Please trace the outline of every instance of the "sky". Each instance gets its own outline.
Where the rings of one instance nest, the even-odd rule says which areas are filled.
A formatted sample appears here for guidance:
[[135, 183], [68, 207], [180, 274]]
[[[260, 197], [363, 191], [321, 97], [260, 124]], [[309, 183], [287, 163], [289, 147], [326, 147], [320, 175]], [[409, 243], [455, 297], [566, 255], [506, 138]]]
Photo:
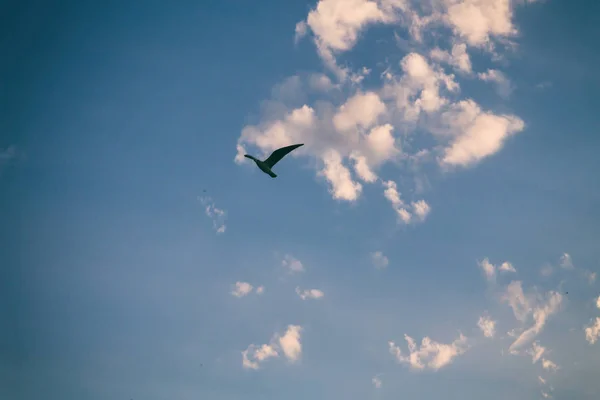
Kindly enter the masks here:
[[[0, 291], [0, 399], [38, 399], [350, 399], [597, 399], [600, 392], [600, 215], [599, 101], [598, 2], [547, 0], [301, 0], [248, 2], [244, 0], [148, 2], [30, 1], [4, 3], [0, 26]], [[277, 148], [296, 143], [305, 143], [275, 166], [276, 180], [263, 173], [243, 154], [265, 157]]]

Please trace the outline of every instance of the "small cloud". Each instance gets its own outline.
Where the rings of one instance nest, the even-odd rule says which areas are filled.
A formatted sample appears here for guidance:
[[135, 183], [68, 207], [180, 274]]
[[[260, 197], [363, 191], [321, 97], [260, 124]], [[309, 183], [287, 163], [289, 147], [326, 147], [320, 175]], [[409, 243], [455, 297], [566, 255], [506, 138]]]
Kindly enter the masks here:
[[597, 276], [597, 273], [595, 272], [585, 271], [585, 273], [584, 273], [587, 279], [589, 284], [593, 284], [596, 280]]
[[547, 359], [543, 358], [542, 361], [542, 366], [545, 370], [549, 370], [554, 371], [558, 370], [559, 368], [555, 363]]
[[537, 341], [532, 344], [532, 348], [528, 349], [527, 353], [532, 356], [532, 360], [533, 364], [537, 363], [537, 362], [542, 356], [545, 352], [546, 351], [545, 347], [541, 346], [538, 341]]
[[490, 317], [486, 316], [481, 316], [479, 319], [477, 324], [480, 329], [486, 338], [493, 338], [495, 333], [495, 329], [496, 321], [492, 320]]
[[552, 87], [552, 82], [547, 81], [543, 81], [545, 82], [538, 83], [535, 87], [540, 90]]
[[[250, 294], [254, 288], [250, 283], [246, 282], [241, 282], [239, 281], [234, 284], [234, 288], [231, 292], [232, 295], [239, 298], [244, 297]], [[260, 286], [255, 289], [256, 294], [262, 294], [264, 291], [264, 286]]]
[[481, 268], [485, 275], [487, 280], [490, 281], [494, 280], [496, 272], [495, 270], [495, 266], [489, 262], [490, 261], [486, 258], [479, 262], [478, 263], [479, 267]]
[[289, 325], [284, 335], [278, 338], [278, 343], [284, 354], [287, 359], [292, 362], [296, 362], [301, 356], [302, 350], [301, 339], [301, 335], [302, 327], [298, 325]]
[[247, 295], [252, 292], [253, 287], [250, 283], [244, 282], [236, 282], [234, 286], [234, 288], [231, 293], [234, 296], [239, 298]]
[[516, 273], [516, 270], [514, 266], [509, 262], [504, 262], [498, 267], [499, 271], [507, 272], [511, 272]]
[[282, 262], [282, 266], [287, 269], [291, 273], [298, 273], [306, 271], [303, 265], [300, 261], [291, 255], [287, 254], [283, 258]]
[[487, 280], [491, 282], [495, 280], [497, 271], [505, 273], [509, 272], [516, 273], [516, 269], [510, 262], [506, 261], [500, 265], [496, 266], [491, 263], [488, 258], [484, 258], [482, 261], [478, 262], [479, 267], [481, 268], [485, 275]]
[[414, 339], [405, 334], [404, 337], [408, 344], [409, 356], [404, 356], [398, 346], [392, 340], [388, 343], [390, 353], [396, 358], [397, 362], [409, 364], [412, 369], [421, 370], [428, 368], [432, 370], [438, 370], [450, 364], [456, 356], [463, 354], [468, 349], [467, 344], [467, 338], [461, 334], [458, 339], [450, 344], [444, 344], [436, 342], [427, 337], [423, 337], [420, 348], [416, 343]]
[[389, 259], [380, 251], [376, 251], [376, 252], [371, 253], [371, 259], [373, 264], [375, 268], [379, 269], [383, 269], [387, 267], [389, 263]]
[[574, 267], [571, 256], [567, 253], [563, 253], [563, 254], [560, 259], [560, 266], [565, 269], [573, 269]]
[[[595, 323], [585, 328], [585, 332], [586, 338], [589, 344], [593, 344], [597, 341], [600, 336], [600, 317], [596, 317]], [[600, 298], [599, 297], [599, 302], [600, 303], [600, 302]]]
[[0, 173], [1, 173], [5, 166], [6, 166], [12, 162], [17, 156], [17, 150], [16, 146], [12, 145], [5, 148], [0, 148]]
[[244, 368], [257, 370], [259, 368], [259, 364], [271, 358], [280, 356], [273, 346], [266, 344], [264, 344], [260, 346], [252, 345], [248, 346], [247, 350], [242, 351], [242, 365]]
[[382, 380], [378, 377], [376, 376], [372, 378], [372, 383], [374, 387], [378, 389], [382, 387]]
[[542, 385], [546, 384], [546, 380], [540, 376], [538, 376], [538, 380]]
[[205, 212], [207, 216], [211, 219], [213, 223], [213, 227], [217, 234], [223, 234], [226, 229], [226, 211], [223, 210], [216, 207], [214, 201], [209, 197], [200, 197], [199, 195], [198, 199], [205, 208]]
[[302, 291], [297, 286], [296, 291], [296, 292], [302, 300], [313, 299], [318, 299], [324, 297], [324, 293], [320, 290], [316, 289], [310, 289]]
[[560, 293], [552, 291], [547, 293], [545, 302], [536, 306], [532, 309], [530, 308], [533, 314], [534, 324], [529, 328], [523, 332], [521, 334], [510, 346], [509, 350], [514, 351], [521, 347], [535, 338], [543, 329], [549, 317], [556, 313], [559, 309], [562, 303], [563, 297]]
[[553, 268], [551, 265], [545, 264], [540, 270], [540, 274], [545, 277], [549, 277], [553, 272]]
[[479, 79], [489, 82], [495, 82], [496, 86], [497, 93], [504, 98], [508, 98], [513, 91], [513, 87], [510, 81], [503, 72], [494, 69], [490, 69], [483, 73], [478, 74]]
[[596, 305], [599, 310], [600, 308], [600, 296], [599, 296], [596, 301]]
[[261, 363], [271, 358], [279, 357], [281, 351], [290, 362], [295, 362], [300, 358], [302, 350], [301, 339], [301, 335], [302, 328], [297, 325], [288, 325], [286, 332], [282, 335], [274, 334], [269, 344], [258, 345], [250, 344], [246, 350], [242, 351], [242, 368], [258, 370]]

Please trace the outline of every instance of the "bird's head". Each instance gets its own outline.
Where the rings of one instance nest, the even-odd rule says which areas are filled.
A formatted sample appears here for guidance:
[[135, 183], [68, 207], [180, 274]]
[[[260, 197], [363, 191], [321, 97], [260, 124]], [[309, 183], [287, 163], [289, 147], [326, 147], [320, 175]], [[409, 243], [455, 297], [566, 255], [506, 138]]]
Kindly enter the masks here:
[[245, 154], [244, 157], [254, 160], [256, 160], [256, 158], [251, 155]]

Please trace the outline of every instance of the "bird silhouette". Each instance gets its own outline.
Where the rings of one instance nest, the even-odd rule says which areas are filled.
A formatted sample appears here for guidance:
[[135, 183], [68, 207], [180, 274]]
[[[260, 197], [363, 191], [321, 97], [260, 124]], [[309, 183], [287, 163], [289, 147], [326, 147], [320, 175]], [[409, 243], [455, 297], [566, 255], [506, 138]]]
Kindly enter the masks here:
[[245, 154], [244, 157], [251, 159], [255, 162], [259, 169], [273, 178], [278, 176], [271, 170], [276, 163], [280, 161], [283, 157], [295, 149], [304, 145], [302, 144], [295, 144], [280, 148], [272, 152], [272, 153], [267, 159], [262, 161], [258, 159], [251, 155]]

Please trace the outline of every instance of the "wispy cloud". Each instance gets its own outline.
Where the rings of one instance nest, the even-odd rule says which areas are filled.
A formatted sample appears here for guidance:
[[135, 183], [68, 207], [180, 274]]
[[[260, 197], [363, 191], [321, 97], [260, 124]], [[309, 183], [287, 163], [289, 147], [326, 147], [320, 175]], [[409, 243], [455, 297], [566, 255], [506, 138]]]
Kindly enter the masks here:
[[2, 173], [3, 169], [15, 159], [16, 159], [17, 155], [17, 147], [13, 145], [12, 145], [5, 148], [0, 148], [0, 173]]
[[372, 253], [371, 254], [371, 260], [374, 267], [378, 269], [382, 269], [386, 268], [389, 264], [389, 259], [380, 251], [376, 251]]
[[288, 270], [288, 272], [293, 273], [300, 273], [305, 271], [305, 268], [301, 261], [297, 259], [293, 256], [288, 254], [285, 254], [283, 258], [281, 263], [284, 268]]
[[204, 196], [199, 196], [198, 199], [205, 208], [205, 213], [212, 221], [213, 227], [217, 234], [221, 234], [225, 233], [226, 229], [226, 223], [227, 215], [225, 210], [216, 207], [215, 203], [210, 197]]
[[313, 299], [319, 299], [323, 297], [324, 297], [324, 292], [318, 289], [313, 289], [301, 290], [298, 286], [295, 291], [302, 300]]

